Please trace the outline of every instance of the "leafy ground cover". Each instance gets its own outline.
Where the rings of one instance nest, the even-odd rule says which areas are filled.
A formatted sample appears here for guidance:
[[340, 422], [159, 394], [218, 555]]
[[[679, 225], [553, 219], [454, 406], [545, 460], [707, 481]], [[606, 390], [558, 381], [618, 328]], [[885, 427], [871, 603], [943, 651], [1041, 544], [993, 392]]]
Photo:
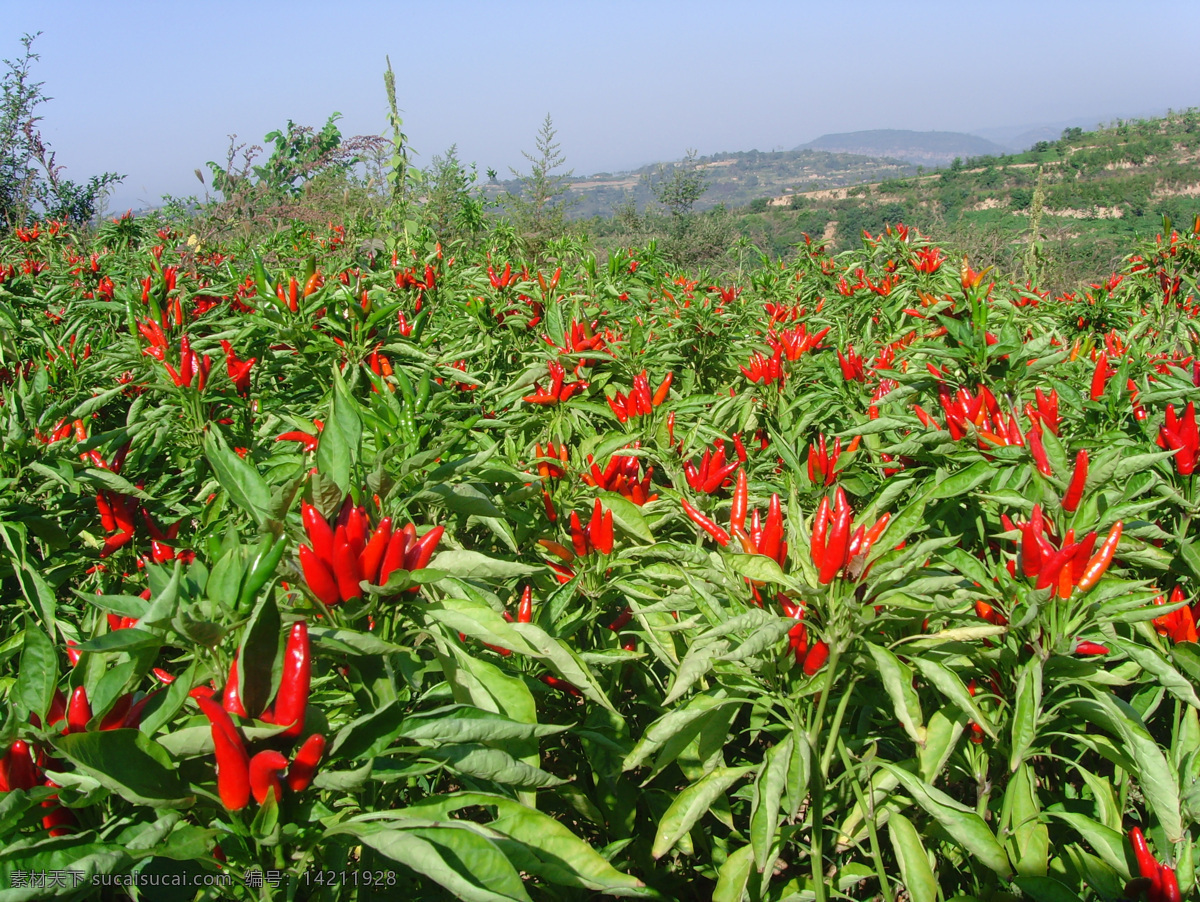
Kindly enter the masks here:
[[1178, 899], [1195, 889], [1200, 660], [1193, 608], [1200, 556], [1193, 534], [1200, 364], [1194, 320], [1200, 222], [1137, 246], [1121, 271], [1077, 294], [1051, 296], [960, 264], [915, 231], [898, 225], [835, 257], [811, 243], [790, 262], [764, 261], [735, 280], [693, 279], [647, 249], [541, 265], [443, 246], [425, 229], [360, 246], [338, 228], [282, 234], [257, 247], [210, 247], [154, 218], [120, 217], [87, 238], [56, 222], [19, 229], [0, 246], [0, 566], [3, 726], [0, 732], [0, 873], [10, 898], [121, 898], [103, 881], [175, 882], [170, 898], [573, 900], [607, 895], [659, 899]]

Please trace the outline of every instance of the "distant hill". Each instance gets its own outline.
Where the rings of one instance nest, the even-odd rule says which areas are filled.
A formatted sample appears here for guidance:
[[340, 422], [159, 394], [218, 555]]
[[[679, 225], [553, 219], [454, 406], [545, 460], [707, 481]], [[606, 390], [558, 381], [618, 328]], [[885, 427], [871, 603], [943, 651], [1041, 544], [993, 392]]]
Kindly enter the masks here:
[[846, 133], [824, 135], [798, 148], [897, 159], [916, 165], [937, 166], [948, 164], [955, 159], [1004, 154], [1007, 148], [979, 136], [959, 132], [917, 131], [889, 129], [879, 129]]
[[[1120, 121], [1094, 132], [1071, 127], [1054, 140], [1038, 139], [1022, 154], [977, 156], [922, 175], [836, 189], [776, 196], [763, 211], [751, 208], [739, 212], [739, 229], [760, 247], [782, 255], [809, 235], [841, 250], [858, 245], [864, 231], [874, 234], [901, 221], [968, 251], [975, 265], [997, 264], [1009, 272], [1020, 271], [1032, 254], [1044, 253], [1048, 262], [1035, 273], [1044, 288], [1069, 289], [1110, 272], [1137, 236], [1162, 231], [1164, 215], [1181, 227], [1190, 227], [1200, 213], [1200, 110], [1190, 110], [1155, 119]], [[1038, 247], [1030, 252], [1031, 228], [1036, 210]], [[859, 133], [884, 136], [889, 132]]]
[[[747, 205], [756, 200], [765, 205], [768, 198], [850, 186], [916, 175], [916, 166], [900, 160], [807, 149], [781, 152], [750, 151], [718, 154], [697, 158], [694, 165], [704, 173], [707, 190], [696, 206], [698, 212], [721, 205], [732, 207]], [[646, 166], [637, 170], [570, 178], [567, 182], [568, 197], [577, 202], [569, 215], [573, 218], [605, 217], [632, 201], [640, 212], [656, 205], [650, 183], [661, 171], [668, 178], [675, 167], [687, 164], [677, 161]], [[519, 191], [519, 181], [508, 180], [488, 183], [483, 190], [493, 199], [505, 191]]]

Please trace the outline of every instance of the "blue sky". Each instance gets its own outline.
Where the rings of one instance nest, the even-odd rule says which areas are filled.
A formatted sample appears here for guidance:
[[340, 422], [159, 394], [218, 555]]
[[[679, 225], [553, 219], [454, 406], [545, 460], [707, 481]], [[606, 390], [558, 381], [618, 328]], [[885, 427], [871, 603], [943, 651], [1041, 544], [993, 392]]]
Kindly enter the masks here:
[[209, 160], [223, 160], [230, 133], [255, 142], [288, 120], [315, 126], [339, 110], [343, 134], [378, 133], [385, 129], [384, 57], [391, 55], [408, 136], [422, 166], [457, 142], [460, 159], [487, 168], [521, 167], [547, 111], [552, 115], [568, 165], [581, 175], [681, 157], [686, 152], [787, 149], [825, 133], [874, 128], [959, 130], [1153, 114], [1199, 105], [1194, 75], [1194, 36], [1200, 32], [1200, 4], [1050, 0], [995, 2], [702, 2], [397, 2], [95, 2], [6, 3], [0, 57], [17, 58], [21, 33], [41, 31], [35, 75], [53, 100], [41, 108], [43, 133], [76, 181], [105, 169], [129, 174], [109, 203], [114, 210], [157, 203], [161, 195], [202, 191], [192, 172]]

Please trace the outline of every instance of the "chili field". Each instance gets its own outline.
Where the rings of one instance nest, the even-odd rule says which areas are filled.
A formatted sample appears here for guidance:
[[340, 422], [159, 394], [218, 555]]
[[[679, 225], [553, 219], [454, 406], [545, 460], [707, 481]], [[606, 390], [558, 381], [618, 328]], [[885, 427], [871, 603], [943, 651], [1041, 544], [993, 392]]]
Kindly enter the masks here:
[[152, 215], [107, 220], [92, 233], [45, 221], [0, 241], [0, 753], [0, 898], [585, 900], [611, 896], [668, 900], [1175, 900], [1195, 894], [1200, 787], [1197, 490], [1199, 220], [1140, 243], [1119, 272], [1076, 293], [1056, 297], [985, 271], [900, 224], [834, 257], [816, 242], [718, 277], [675, 270], [654, 248], [531, 260], [448, 242], [416, 225], [366, 240], [342, 227], [296, 227], [257, 244], [212, 246]]

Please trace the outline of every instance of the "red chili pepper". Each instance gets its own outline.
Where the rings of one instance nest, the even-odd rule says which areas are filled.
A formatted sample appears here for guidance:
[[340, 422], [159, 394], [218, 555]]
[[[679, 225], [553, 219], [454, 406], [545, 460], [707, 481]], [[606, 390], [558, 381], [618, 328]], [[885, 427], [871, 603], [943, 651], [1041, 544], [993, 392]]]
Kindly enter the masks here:
[[994, 625], [1001, 626], [1007, 625], [1008, 621], [1003, 615], [998, 612], [989, 604], [981, 600], [976, 600], [975, 605], [976, 615], [987, 622]]
[[1165, 865], [1158, 865], [1158, 889], [1163, 902], [1181, 902], [1181, 893], [1174, 869]]
[[362, 591], [359, 584], [362, 580], [362, 575], [357, 554], [348, 540], [346, 527], [340, 525], [335, 532], [333, 574], [336, 581], [339, 595], [342, 601], [350, 601], [361, 597]]
[[286, 779], [289, 788], [294, 792], [301, 792], [307, 789], [323, 756], [327, 741], [323, 735], [314, 733], [307, 738], [295, 755], [287, 772]]
[[654, 394], [652, 400], [652, 406], [655, 407], [659, 406], [666, 400], [673, 377], [673, 372], [669, 371], [660, 385]]
[[744, 468], [738, 468], [735, 487], [732, 499], [730, 515], [730, 530], [735, 531], [744, 530], [745, 519], [748, 503], [748, 479]]
[[380, 567], [378, 584], [383, 586], [393, 572], [398, 569], [405, 569], [404, 564], [409, 551], [416, 542], [416, 535], [415, 526], [410, 523], [398, 531], [394, 531], [390, 540]]
[[306, 621], [298, 621], [291, 630], [285, 650], [282, 676], [274, 707], [275, 724], [289, 725], [282, 735], [293, 740], [303, 732], [311, 679], [310, 644]]
[[581, 557], [586, 556], [589, 550], [587, 538], [577, 512], [572, 512], [570, 523], [571, 538], [574, 551], [576, 557]]
[[329, 607], [336, 605], [340, 599], [337, 581], [327, 565], [308, 545], [301, 545], [299, 551], [299, 558], [302, 570], [308, 587], [321, 603]]
[[518, 606], [517, 623], [528, 623], [532, 622], [532, 586], [526, 586], [523, 590], [521, 599]]
[[834, 506], [833, 520], [818, 577], [819, 584], [828, 585], [846, 564], [852, 513], [843, 491], [839, 486]]
[[1088, 474], [1088, 454], [1086, 449], [1082, 449], [1078, 453], [1073, 474], [1066, 493], [1062, 500], [1062, 508], [1069, 513], [1073, 513], [1077, 508], [1081, 500]]
[[[334, 533], [326, 519], [314, 506], [302, 501], [301, 505], [302, 513], [302, 521], [308, 537], [313, 549], [319, 558], [328, 563], [332, 561], [333, 551]], [[302, 433], [308, 437], [313, 438], [306, 433]]]
[[85, 687], [79, 685], [72, 692], [67, 710], [67, 726], [64, 733], [84, 732], [88, 723], [92, 718], [92, 712]]
[[110, 709], [101, 719], [98, 729], [105, 731], [124, 727], [132, 707], [133, 693], [126, 693], [119, 697]]
[[829, 646], [822, 640], [818, 640], [808, 651], [804, 659], [803, 668], [804, 673], [808, 676], [813, 676], [826, 664], [829, 656]]
[[1106, 383], [1109, 375], [1108, 366], [1107, 355], [1101, 352], [1097, 357], [1090, 388], [1090, 400], [1097, 401], [1103, 396]]
[[823, 496], [813, 520], [812, 535], [810, 545], [810, 553], [814, 565], [819, 571], [822, 567], [826, 548], [826, 535], [829, 519], [829, 501], [828, 496]]
[[5, 792], [16, 789], [27, 790], [33, 789], [37, 782], [36, 768], [28, 744], [21, 740], [17, 740], [11, 746], [8, 752], [0, 761], [0, 790]]
[[1086, 591], [1093, 587], [1108, 569], [1120, 540], [1123, 528], [1123, 521], [1117, 521], [1111, 528], [1105, 540], [1096, 554], [1091, 557], [1076, 584], [1081, 591]]
[[1133, 827], [1129, 833], [1129, 837], [1141, 877], [1157, 882], [1158, 874], [1158, 865], [1157, 861], [1150, 851], [1142, 831], [1137, 827]]
[[582, 693], [574, 686], [566, 681], [550, 675], [541, 675], [538, 679], [549, 687], [561, 690], [575, 697], [581, 697]]
[[1103, 656], [1109, 653], [1108, 647], [1100, 644], [1085, 640], [1077, 642], [1075, 653], [1087, 656]]
[[96, 502], [98, 511], [100, 515], [103, 529], [108, 533], [117, 532], [117, 524], [113, 512], [112, 507], [104, 492], [99, 492], [96, 496]]
[[687, 499], [683, 498], [681, 502], [683, 509], [689, 518], [706, 532], [723, 547], [728, 546], [730, 542], [730, 535], [722, 528], [692, 505]]
[[199, 698], [197, 703], [210, 722], [217, 763], [217, 777], [218, 793], [224, 807], [230, 811], [237, 811], [247, 807], [250, 798], [249, 759], [245, 746], [228, 713], [217, 703], [211, 699]]
[[779, 496], [776, 492], [771, 497], [761, 539], [757, 542], [758, 552], [774, 560], [782, 566], [784, 562], [784, 556], [786, 552], [786, 546], [783, 540], [783, 523]]
[[241, 700], [238, 679], [238, 658], [235, 653], [232, 661], [225, 689], [223, 695], [223, 707], [227, 712], [244, 717], [249, 716]]
[[392, 535], [392, 522], [390, 518], [385, 518], [379, 523], [359, 558], [361, 573], [368, 582], [378, 585], [381, 565]]
[[[414, 571], [424, 569], [430, 561], [437, 546], [445, 531], [443, 526], [438, 525], [432, 528], [417, 540], [413, 545], [406, 556], [405, 565], [405, 570]], [[411, 591], [415, 592], [418, 588], [414, 587]]]
[[288, 768], [287, 758], [275, 749], [258, 752], [249, 762], [248, 774], [250, 787], [255, 800], [261, 805], [265, 803], [268, 796], [273, 794], [277, 804], [282, 798], [282, 785], [279, 774]]

